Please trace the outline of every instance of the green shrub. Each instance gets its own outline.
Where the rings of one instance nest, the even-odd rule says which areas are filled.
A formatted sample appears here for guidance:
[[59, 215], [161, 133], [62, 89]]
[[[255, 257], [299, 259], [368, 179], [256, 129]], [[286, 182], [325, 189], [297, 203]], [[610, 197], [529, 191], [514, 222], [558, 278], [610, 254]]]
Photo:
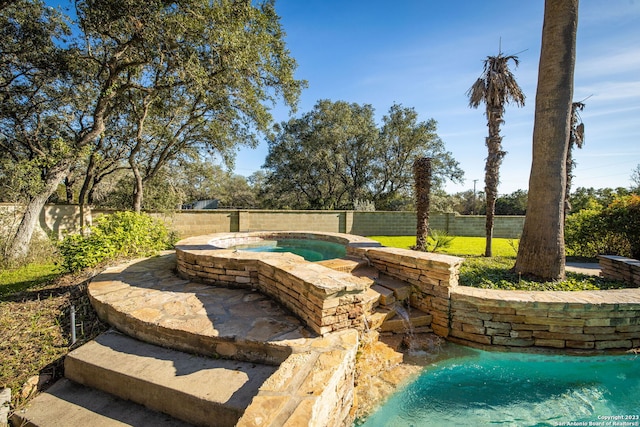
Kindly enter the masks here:
[[145, 214], [137, 214], [133, 212], [119, 212], [99, 217], [95, 220], [93, 225], [85, 236], [77, 234], [66, 236], [60, 245], [60, 251], [63, 258], [63, 268], [68, 271], [76, 271], [95, 266], [103, 262], [118, 259], [152, 255], [171, 246], [170, 235], [164, 223]]
[[640, 195], [634, 194], [630, 194], [632, 195], [617, 197], [604, 211], [605, 220], [609, 230], [616, 233], [627, 241], [629, 249], [629, 256], [636, 259], [640, 259]]
[[609, 206], [604, 208], [597, 204], [593, 204], [587, 208], [568, 216], [565, 225], [565, 243], [568, 256], [595, 257], [600, 254], [608, 254], [626, 256], [636, 258], [640, 257], [640, 195], [618, 196]]

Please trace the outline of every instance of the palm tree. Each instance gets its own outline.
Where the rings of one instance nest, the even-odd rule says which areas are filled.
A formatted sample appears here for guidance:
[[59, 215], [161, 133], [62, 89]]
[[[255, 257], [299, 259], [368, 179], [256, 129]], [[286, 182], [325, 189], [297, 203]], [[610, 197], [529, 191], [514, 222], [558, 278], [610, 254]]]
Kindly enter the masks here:
[[429, 225], [430, 195], [432, 170], [431, 163], [431, 158], [417, 158], [413, 165], [415, 184], [417, 216], [416, 243], [413, 249], [419, 251], [427, 251], [427, 240]]
[[569, 142], [566, 161], [566, 184], [564, 210], [564, 218], [568, 215], [571, 209], [571, 206], [569, 201], [573, 175], [572, 173], [575, 165], [572, 154], [574, 146], [581, 149], [584, 143], [584, 125], [578, 112], [583, 110], [586, 105], [582, 102], [573, 102], [571, 109], [571, 124]]
[[632, 191], [634, 191], [640, 193], [640, 164], [638, 164], [636, 168], [632, 171], [631, 180], [633, 185], [632, 186]]
[[503, 117], [507, 103], [514, 102], [519, 106], [523, 106], [525, 97], [508, 66], [509, 61], [513, 61], [517, 67], [519, 63], [517, 56], [512, 55], [504, 56], [500, 53], [496, 56], [489, 56], [484, 62], [484, 69], [482, 74], [467, 92], [470, 107], [477, 108], [481, 103], [485, 103], [488, 129], [488, 136], [485, 141], [488, 151], [485, 168], [486, 221], [486, 243], [485, 256], [492, 257], [492, 241], [496, 199], [498, 195], [497, 191], [499, 182], [499, 168], [506, 153], [502, 148], [502, 138], [500, 134], [500, 126], [504, 122]]
[[562, 280], [565, 276], [564, 220], [564, 205], [566, 185], [566, 162], [570, 133], [577, 30], [578, 0], [545, 0], [541, 50], [536, 97], [532, 163], [529, 184], [527, 212], [514, 270], [517, 273], [535, 276], [545, 280]]

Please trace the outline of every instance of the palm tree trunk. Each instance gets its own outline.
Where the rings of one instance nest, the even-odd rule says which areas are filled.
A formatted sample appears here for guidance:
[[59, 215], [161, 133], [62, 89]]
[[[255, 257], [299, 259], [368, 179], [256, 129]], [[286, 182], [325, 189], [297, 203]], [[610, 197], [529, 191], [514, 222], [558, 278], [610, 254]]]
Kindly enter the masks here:
[[578, 0], [546, 0], [545, 5], [542, 41], [537, 90], [533, 139], [533, 158], [529, 184], [527, 213], [514, 270], [519, 273], [531, 275], [547, 280], [561, 280], [565, 277], [564, 208], [566, 177], [566, 162], [569, 139], [576, 43], [578, 8]]
[[432, 169], [431, 168], [431, 158], [417, 158], [413, 165], [416, 196], [417, 200], [416, 204], [417, 212], [416, 244], [414, 249], [420, 251], [426, 251], [429, 226], [430, 194]]
[[485, 183], [486, 205], [486, 222], [485, 226], [486, 236], [485, 257], [492, 257], [492, 242], [495, 212], [495, 206], [498, 195], [499, 175], [500, 167], [503, 159], [506, 154], [502, 149], [502, 138], [500, 135], [500, 126], [503, 121], [501, 112], [501, 108], [487, 106], [486, 112], [488, 120], [489, 137], [485, 140], [488, 150], [488, 155], [485, 167]]

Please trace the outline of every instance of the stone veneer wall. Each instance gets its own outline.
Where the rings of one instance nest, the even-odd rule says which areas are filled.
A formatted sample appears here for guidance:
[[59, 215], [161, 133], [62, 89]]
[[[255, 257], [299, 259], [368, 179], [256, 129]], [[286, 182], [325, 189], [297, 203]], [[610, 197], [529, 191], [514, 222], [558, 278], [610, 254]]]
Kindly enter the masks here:
[[[354, 240], [348, 243], [348, 252], [368, 260], [378, 271], [412, 285], [411, 305], [432, 315], [432, 328], [435, 333], [457, 343], [481, 347], [506, 348], [538, 348], [572, 350], [618, 350], [640, 347], [640, 289], [626, 289], [602, 291], [557, 292], [503, 291], [458, 286], [458, 275], [463, 259], [446, 255], [417, 252], [405, 249], [382, 247], [368, 239], [349, 236]], [[320, 334], [352, 327], [360, 328], [365, 314], [370, 313], [374, 298], [359, 278], [306, 261], [292, 254], [251, 254], [226, 250], [206, 250], [196, 238], [183, 240], [177, 250], [179, 270], [189, 279], [232, 286], [252, 286], [277, 299]], [[341, 239], [343, 235], [321, 234], [326, 239]], [[200, 250], [199, 256], [189, 252], [189, 248]]]
[[[375, 301], [375, 296], [368, 292], [366, 282], [348, 273], [334, 270], [315, 263], [306, 262], [302, 257], [289, 253], [255, 253], [221, 249], [207, 244], [215, 235], [194, 237], [182, 240], [176, 246], [178, 272], [185, 278], [199, 282], [236, 287], [250, 287], [261, 291], [277, 300], [299, 317], [315, 332], [321, 334], [349, 328], [362, 329], [365, 313], [370, 312]], [[231, 246], [253, 240], [259, 237], [274, 238], [274, 233], [241, 233], [231, 235], [217, 234], [215, 239], [225, 242], [223, 246]], [[349, 252], [361, 251], [363, 246], [378, 244], [367, 239], [351, 236], [352, 243], [355, 247]], [[312, 233], [276, 233], [279, 238], [292, 238], [312, 235]], [[330, 241], [331, 234], [324, 234], [318, 237]], [[339, 236], [333, 235], [334, 239], [341, 240]]]
[[539, 347], [569, 350], [591, 350], [628, 349], [640, 346], [640, 289], [625, 289], [601, 291], [514, 291], [492, 290], [464, 287], [458, 287], [451, 292], [449, 340], [463, 344], [485, 347], [511, 347], [526, 348]]
[[598, 256], [601, 269], [601, 274], [603, 277], [624, 282], [632, 285], [636, 287], [640, 287], [640, 261], [620, 256], [606, 255]]
[[487, 348], [545, 348], [571, 350], [590, 350], [627, 349], [640, 347], [640, 289], [626, 289], [602, 291], [542, 292], [490, 290], [458, 286], [458, 272], [463, 259], [444, 255], [389, 248], [372, 248], [367, 251], [367, 257], [373, 266], [386, 274], [409, 283], [413, 286], [411, 305], [432, 315], [432, 328], [436, 334], [456, 343]]
[[432, 253], [420, 252], [404, 249], [383, 247], [385, 248], [372, 248], [367, 251], [366, 255], [372, 266], [387, 275], [411, 284], [414, 290], [411, 296], [410, 305], [432, 315], [432, 322], [431, 327], [436, 334], [444, 337], [448, 336], [449, 326], [450, 300], [451, 290], [457, 286], [460, 265], [464, 262], [462, 258]]
[[351, 426], [353, 422], [350, 412], [354, 402], [355, 366], [359, 340], [357, 332], [353, 330], [347, 330], [313, 340], [311, 351], [291, 354], [279, 367], [276, 373], [266, 380], [237, 424], [238, 427], [315, 426], [320, 427]]

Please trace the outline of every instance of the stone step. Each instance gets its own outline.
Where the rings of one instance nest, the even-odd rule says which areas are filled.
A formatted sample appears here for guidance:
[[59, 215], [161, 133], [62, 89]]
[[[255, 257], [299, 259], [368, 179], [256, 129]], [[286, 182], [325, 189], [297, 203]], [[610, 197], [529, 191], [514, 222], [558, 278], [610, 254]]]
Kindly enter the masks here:
[[396, 298], [393, 291], [385, 287], [375, 284], [370, 287], [370, 289], [378, 294], [378, 300], [380, 305], [387, 306], [391, 306], [396, 303]]
[[406, 282], [399, 280], [383, 274], [375, 279], [375, 283], [392, 291], [397, 301], [406, 301], [410, 297], [411, 291], [411, 285]]
[[275, 372], [278, 367], [223, 359], [213, 359], [189, 354], [141, 342], [111, 330], [68, 354], [65, 360], [65, 376], [75, 382], [145, 406], [186, 422], [197, 425], [234, 426], [265, 380]]
[[368, 261], [357, 257], [346, 256], [346, 257], [327, 260], [316, 262], [319, 264], [337, 271], [345, 272], [350, 273], [358, 269], [368, 266]]
[[403, 303], [410, 298], [411, 290], [411, 285], [403, 281], [381, 274], [374, 277], [367, 276], [363, 276], [364, 279], [369, 281], [370, 289], [379, 294], [379, 304], [385, 306], [392, 306], [398, 302]]
[[34, 398], [27, 406], [14, 412], [10, 420], [12, 426], [53, 427], [84, 426], [99, 427], [120, 427], [124, 425], [141, 427], [145, 426], [154, 427], [188, 427], [193, 425], [159, 412], [151, 410], [135, 403], [118, 398], [110, 394], [75, 383], [67, 379], [61, 379], [55, 383], [43, 393]]
[[[386, 332], [403, 333], [408, 332], [407, 320], [400, 315], [391, 307], [380, 327], [381, 332]], [[431, 325], [432, 319], [431, 315], [413, 307], [407, 310], [408, 320], [413, 329]]]

